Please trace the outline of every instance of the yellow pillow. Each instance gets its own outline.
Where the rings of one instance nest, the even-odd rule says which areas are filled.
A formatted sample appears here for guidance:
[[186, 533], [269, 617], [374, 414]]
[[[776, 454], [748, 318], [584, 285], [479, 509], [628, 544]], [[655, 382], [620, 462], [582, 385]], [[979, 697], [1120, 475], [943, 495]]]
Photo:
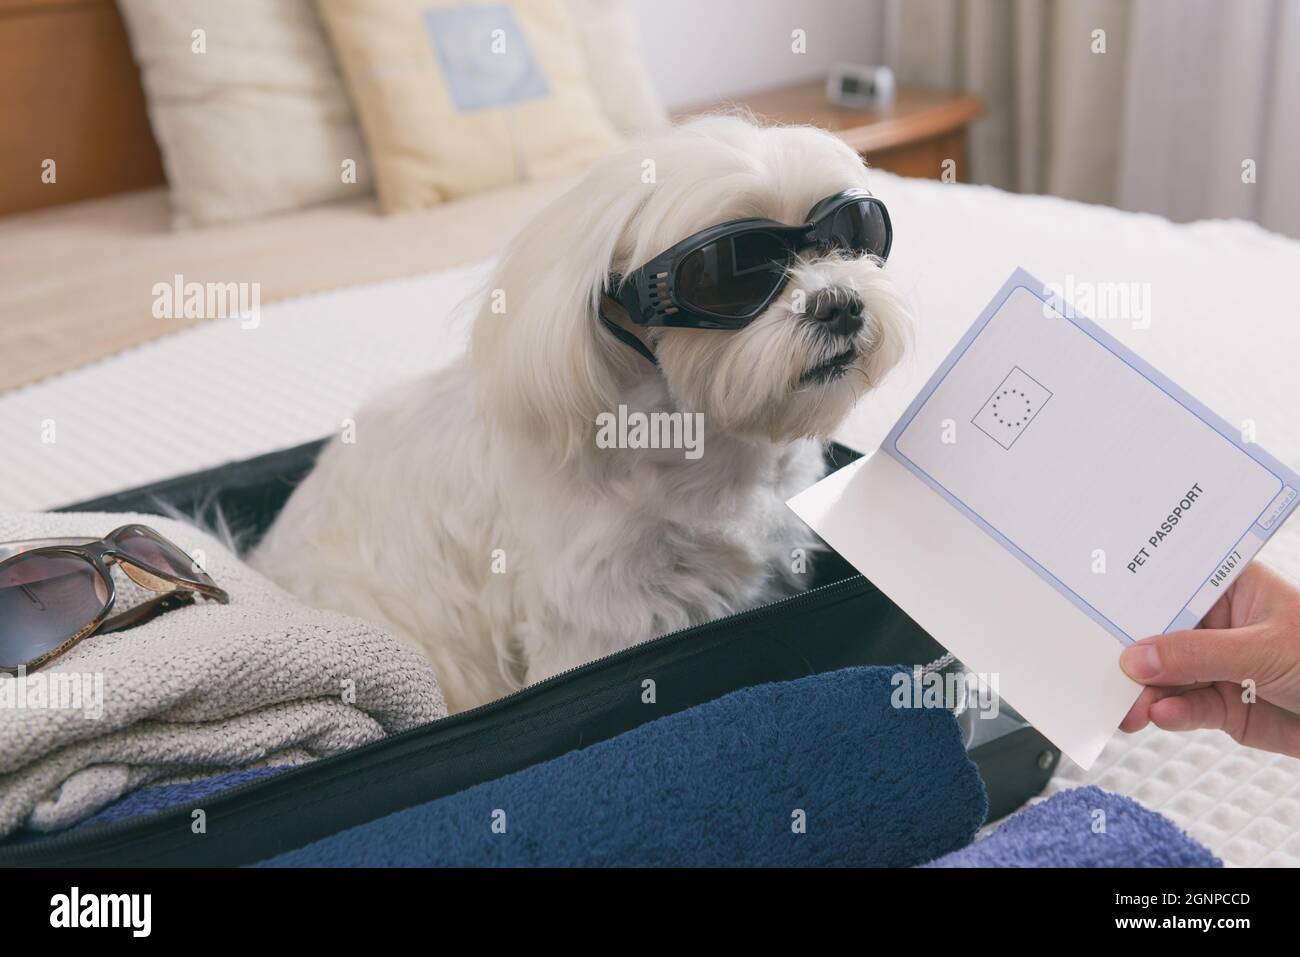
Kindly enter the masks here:
[[551, 177], [583, 167], [618, 144], [618, 135], [602, 112], [590, 80], [574, 22], [564, 0], [520, 0], [506, 3], [471, 0], [316, 0], [347, 81], [367, 141], [381, 203], [386, 213], [413, 209], [513, 182]]

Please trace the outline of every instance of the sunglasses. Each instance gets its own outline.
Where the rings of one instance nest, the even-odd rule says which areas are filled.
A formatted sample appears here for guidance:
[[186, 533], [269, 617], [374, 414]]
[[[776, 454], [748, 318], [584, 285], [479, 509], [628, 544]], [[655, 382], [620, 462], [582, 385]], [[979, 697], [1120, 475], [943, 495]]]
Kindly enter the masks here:
[[852, 188], [823, 199], [811, 209], [803, 226], [790, 226], [759, 218], [742, 219], [713, 226], [681, 241], [627, 276], [610, 275], [605, 293], [619, 302], [636, 325], [736, 330], [756, 319], [782, 291], [789, 268], [800, 251], [810, 248], [836, 249], [886, 260], [892, 244], [892, 227], [885, 204], [864, 189]]
[[[142, 623], [166, 611], [194, 603], [196, 594], [226, 604], [230, 598], [180, 547], [145, 526], [128, 523], [96, 542], [79, 539], [40, 539], [0, 544], [0, 663], [0, 672], [15, 673], [20, 668], [37, 669], [91, 634], [116, 631]], [[117, 591], [109, 568], [115, 563], [134, 583], [161, 595], [110, 618]]]

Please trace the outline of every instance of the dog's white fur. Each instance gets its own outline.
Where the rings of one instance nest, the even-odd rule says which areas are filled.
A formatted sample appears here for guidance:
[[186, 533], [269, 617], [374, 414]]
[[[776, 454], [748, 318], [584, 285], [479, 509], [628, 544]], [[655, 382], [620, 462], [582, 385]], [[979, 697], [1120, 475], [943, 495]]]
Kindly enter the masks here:
[[[812, 254], [798, 260], [776, 302], [744, 330], [640, 329], [662, 363], [659, 371], [597, 324], [597, 308], [608, 273], [628, 271], [703, 227], [754, 215], [798, 225], [817, 200], [867, 180], [860, 158], [831, 135], [808, 128], [762, 128], [740, 117], [715, 115], [639, 143], [600, 163], [530, 223], [509, 246], [488, 286], [505, 292], [505, 314], [494, 313], [487, 294], [476, 320], [468, 356], [446, 370], [399, 388], [367, 407], [357, 419], [355, 444], [332, 443], [294, 495], [253, 558], [255, 565], [308, 602], [382, 622], [431, 658], [452, 711], [462, 710], [634, 643], [764, 602], [801, 587], [798, 556], [819, 546], [815, 537], [782, 503], [820, 477], [822, 439], [901, 356], [909, 320], [894, 286], [874, 259]], [[704, 455], [690, 460], [681, 449], [600, 449], [595, 441], [597, 416], [625, 404], [630, 410], [703, 412]], [[795, 306], [828, 287], [851, 288], [865, 301], [867, 323], [855, 340], [860, 351], [845, 375], [808, 383], [804, 373], [846, 348], [823, 335]]]

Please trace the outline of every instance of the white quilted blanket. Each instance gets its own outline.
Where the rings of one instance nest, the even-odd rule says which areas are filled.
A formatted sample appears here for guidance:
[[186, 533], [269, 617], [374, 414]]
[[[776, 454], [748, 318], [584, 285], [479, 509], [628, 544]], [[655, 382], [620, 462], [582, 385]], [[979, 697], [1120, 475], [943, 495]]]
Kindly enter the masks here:
[[[874, 448], [919, 386], [1016, 265], [1061, 285], [1136, 282], [1151, 298], [1150, 328], [1135, 329], [1130, 319], [1093, 318], [1225, 417], [1253, 428], [1260, 443], [1292, 467], [1300, 467], [1300, 378], [1292, 367], [1300, 353], [1294, 277], [1300, 276], [1300, 244], [1239, 221], [1175, 226], [1159, 218], [1041, 197], [1017, 197], [988, 188], [903, 179], [878, 172], [875, 186], [889, 206], [897, 231], [891, 266], [919, 317], [915, 351], [901, 372], [862, 404], [838, 437], [857, 448]], [[471, 268], [348, 290], [264, 307], [257, 330], [225, 321], [155, 342], [80, 370], [0, 397], [0, 510], [42, 509], [292, 445], [335, 431], [375, 389], [451, 360], [464, 346], [464, 324], [448, 318], [451, 305], [469, 292], [480, 270]], [[1055, 787], [1091, 782], [1134, 796], [1174, 819], [1232, 864], [1300, 864], [1300, 761], [1243, 751], [1222, 734], [1175, 735], [1150, 731], [1115, 739], [1090, 773], [1064, 768]], [[1262, 559], [1300, 578], [1300, 522], [1293, 522], [1267, 546]]]

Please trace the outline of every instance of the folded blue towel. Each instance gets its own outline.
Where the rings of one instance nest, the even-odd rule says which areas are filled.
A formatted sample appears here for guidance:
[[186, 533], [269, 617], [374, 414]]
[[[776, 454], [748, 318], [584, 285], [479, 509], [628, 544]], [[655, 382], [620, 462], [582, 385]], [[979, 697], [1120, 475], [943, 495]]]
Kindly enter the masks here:
[[241, 784], [271, 776], [286, 770], [287, 766], [276, 766], [226, 772], [189, 782], [145, 788], [132, 793], [109, 805], [77, 826], [82, 827], [158, 813], [178, 804], [190, 804]]
[[977, 770], [967, 757], [956, 722], [946, 710], [892, 708], [892, 668], [853, 668], [741, 690], [497, 780], [381, 818], [264, 862], [284, 866], [485, 865], [764, 866], [853, 865], [911, 866], [967, 844], [987, 814], [987, 800]]
[[966, 867], [1222, 867], [1221, 860], [1163, 816], [1126, 797], [1092, 786], [1059, 792], [1047, 800], [1013, 815], [988, 837], [936, 860], [926, 866], [947, 868]]
[[[98, 824], [151, 815], [164, 811], [176, 805], [193, 805], [203, 799], [249, 781], [258, 780], [287, 770], [288, 765], [254, 769], [246, 769], [222, 773], [188, 782], [144, 788], [125, 796], [67, 830], [76, 830]], [[50, 834], [24, 828], [15, 832], [0, 842], [5, 847], [32, 843], [50, 838]]]

